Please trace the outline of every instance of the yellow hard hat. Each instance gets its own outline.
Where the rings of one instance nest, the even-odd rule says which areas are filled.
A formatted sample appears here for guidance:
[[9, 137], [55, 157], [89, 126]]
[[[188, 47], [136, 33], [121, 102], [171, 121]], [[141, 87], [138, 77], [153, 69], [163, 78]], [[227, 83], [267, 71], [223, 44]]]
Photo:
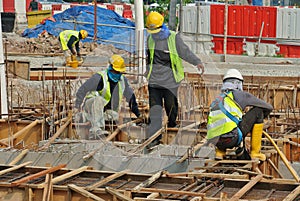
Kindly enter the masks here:
[[114, 56], [113, 54], [109, 60], [110, 65], [111, 64], [113, 69], [116, 71], [120, 72], [124, 72], [126, 71], [125, 62], [124, 64], [124, 59], [119, 55], [114, 54]]
[[84, 39], [88, 36], [88, 32], [85, 30], [80, 30], [80, 31], [82, 38], [83, 39]]
[[146, 27], [148, 32], [151, 33], [158, 33], [160, 31], [164, 21], [164, 18], [160, 13], [156, 12], [150, 12], [148, 16], [147, 15], [146, 23]]

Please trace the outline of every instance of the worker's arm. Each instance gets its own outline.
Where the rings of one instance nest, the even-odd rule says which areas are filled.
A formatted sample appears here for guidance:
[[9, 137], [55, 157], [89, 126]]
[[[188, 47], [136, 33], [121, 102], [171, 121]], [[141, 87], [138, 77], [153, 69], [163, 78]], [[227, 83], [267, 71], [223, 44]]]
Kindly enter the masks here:
[[129, 104], [130, 109], [136, 116], [137, 117], [141, 116], [140, 115], [139, 109], [138, 106], [135, 95], [132, 88], [130, 86], [126, 77], [124, 77], [125, 81], [125, 88], [124, 95], [126, 99], [126, 100]]
[[84, 83], [81, 86], [78, 90], [76, 94], [75, 108], [76, 108], [80, 109], [83, 101], [87, 93], [93, 91], [98, 91], [102, 89], [103, 87], [103, 81], [102, 76], [97, 73], [96, 73]]
[[[71, 36], [67, 44], [68, 47], [70, 51], [71, 51], [74, 56], [76, 53], [73, 48], [73, 46], [74, 42], [78, 39], [74, 36]], [[76, 50], [77, 52], [77, 48], [76, 45], [78, 42], [75, 44]], [[79, 44], [78, 47], [79, 49]]]
[[204, 71], [204, 67], [201, 61], [190, 49], [184, 42], [180, 36], [180, 34], [176, 34], [176, 46], [177, 52], [180, 58], [188, 62], [193, 65], [197, 66], [198, 70], [202, 71], [200, 72], [203, 73]]
[[258, 98], [251, 94], [247, 92], [239, 91], [233, 91], [235, 101], [239, 104], [243, 111], [247, 106], [252, 106], [259, 107], [264, 109], [264, 112], [265, 116], [269, 114], [273, 109], [273, 106], [270, 104], [261, 99]]

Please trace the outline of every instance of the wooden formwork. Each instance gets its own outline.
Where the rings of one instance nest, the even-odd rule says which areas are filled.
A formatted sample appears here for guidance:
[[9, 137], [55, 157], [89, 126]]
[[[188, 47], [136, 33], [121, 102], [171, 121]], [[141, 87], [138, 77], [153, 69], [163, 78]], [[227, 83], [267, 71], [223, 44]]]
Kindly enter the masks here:
[[75, 170], [66, 169], [64, 164], [53, 167], [45, 168], [29, 166], [31, 161], [19, 165], [13, 166], [0, 166], [0, 188], [1, 200], [5, 201], [24, 200], [36, 201], [45, 200], [63, 200], [80, 201], [97, 200], [101, 201], [132, 200], [204, 200], [208, 201], [215, 200], [272, 200], [277, 201], [281, 200], [290, 201], [299, 199], [299, 184], [291, 180], [279, 180], [252, 170], [255, 165], [255, 161], [237, 161], [233, 167], [232, 162], [228, 161], [219, 162], [206, 167], [202, 167], [203, 172], [197, 172], [175, 173], [169, 173], [165, 171], [160, 171], [152, 175], [131, 173], [129, 169], [119, 172], [112, 172], [92, 170], [90, 167], [84, 166]]

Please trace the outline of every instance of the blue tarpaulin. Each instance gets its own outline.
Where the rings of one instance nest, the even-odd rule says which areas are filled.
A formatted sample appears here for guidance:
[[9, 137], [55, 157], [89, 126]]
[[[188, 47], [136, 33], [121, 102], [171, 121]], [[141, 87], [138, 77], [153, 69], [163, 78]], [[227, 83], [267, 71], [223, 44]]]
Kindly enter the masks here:
[[[64, 11], [64, 12], [53, 15], [53, 19], [50, 18], [45, 20], [42, 24], [37, 25], [36, 27], [32, 28], [25, 29], [22, 35], [24, 37], [35, 38], [39, 37], [37, 36], [45, 31], [52, 35], [58, 36], [61, 31], [66, 30], [79, 30], [83, 29], [87, 31], [89, 35], [86, 39], [82, 40], [82, 42], [92, 42], [94, 38], [94, 6], [75, 6]], [[116, 48], [125, 50], [130, 52], [134, 52], [135, 48], [134, 46], [135, 42], [135, 24], [131, 21], [121, 16], [114, 11], [105, 9], [97, 6], [97, 42], [103, 44], [113, 44]]]

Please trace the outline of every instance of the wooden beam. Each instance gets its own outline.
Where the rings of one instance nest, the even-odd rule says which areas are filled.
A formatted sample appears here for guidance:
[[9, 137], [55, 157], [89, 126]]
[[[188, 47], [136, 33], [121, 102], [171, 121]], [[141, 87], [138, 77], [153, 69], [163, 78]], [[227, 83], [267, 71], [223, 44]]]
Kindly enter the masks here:
[[253, 179], [252, 179], [242, 188], [234, 195], [233, 196], [230, 200], [233, 201], [237, 201], [246, 193], [256, 184], [263, 178], [263, 175], [258, 175]]
[[64, 174], [53, 179], [52, 182], [54, 184], [55, 184], [66, 179], [81, 173], [85, 171], [91, 167], [88, 166], [84, 166], [78, 169], [73, 170], [70, 172]]
[[300, 192], [300, 185], [292, 191], [287, 197], [285, 197], [283, 201], [293, 201], [294, 200], [299, 196]]
[[88, 186], [85, 188], [86, 190], [91, 191], [95, 189], [96, 188], [100, 187], [109, 182], [126, 174], [130, 171], [128, 170], [123, 170], [125, 171], [118, 172], [109, 176], [104, 179], [100, 180], [100, 181], [95, 183], [95, 184]]
[[146, 192], [151, 193], [155, 192], [159, 193], [174, 194], [184, 195], [193, 196], [201, 196], [201, 197], [205, 196], [205, 193], [200, 193], [188, 191], [169, 190], [167, 189], [151, 188], [141, 188], [137, 191], [132, 191], [135, 192]]
[[15, 166], [12, 167], [4, 170], [0, 171], [0, 175], [4, 175], [5, 174], [21, 168], [28, 165], [32, 163], [32, 161], [27, 161], [29, 162], [26, 162], [22, 164]]
[[26, 149], [22, 150], [22, 151], [14, 160], [9, 163], [9, 165], [14, 165], [19, 162], [22, 158], [26, 156], [29, 151], [28, 149]]
[[79, 187], [73, 184], [68, 184], [68, 187], [72, 190], [78, 193], [87, 198], [90, 198], [97, 201], [105, 201], [105, 200], [99, 197], [94, 194], [87, 191], [81, 187]]
[[115, 196], [119, 199], [125, 201], [134, 201], [134, 200], [120, 193], [112, 188], [108, 187], [105, 188], [106, 192], [107, 192], [114, 196]]
[[263, 133], [269, 140], [273, 145], [277, 151], [281, 158], [284, 163], [294, 178], [297, 182], [300, 182], [300, 179], [297, 173], [293, 167], [292, 167], [290, 163], [287, 159], [286, 157], [282, 152], [274, 141], [269, 134], [264, 131], [263, 132]]
[[51, 137], [45, 145], [38, 149], [38, 151], [42, 151], [43, 150], [48, 149], [49, 146], [54, 142], [57, 137], [59, 137], [66, 128], [72, 121], [72, 117], [69, 117], [66, 123], [60, 127], [56, 133]]
[[31, 175], [28, 176], [18, 180], [11, 183], [11, 186], [17, 186], [28, 181], [38, 178], [42, 176], [45, 176], [47, 174], [52, 173], [62, 168], [66, 167], [66, 164], [62, 164], [57, 166], [56, 166], [42, 171], [35, 174]]
[[158, 180], [160, 178], [164, 171], [162, 171], [164, 170], [160, 171], [156, 173], [149, 178], [145, 181], [141, 183], [132, 189], [135, 191], [137, 191], [141, 188], [148, 187]]
[[12, 137], [1, 139], [0, 142], [7, 143], [10, 141], [13, 142], [13, 140], [25, 133], [27, 132], [39, 123], [41, 123], [44, 121], [42, 120], [36, 120], [34, 121], [19, 131], [11, 136]]
[[47, 174], [46, 177], [44, 187], [43, 193], [43, 197], [42, 201], [51, 201], [51, 197], [54, 197], [52, 196], [53, 188], [52, 181], [53, 175], [51, 174]]

